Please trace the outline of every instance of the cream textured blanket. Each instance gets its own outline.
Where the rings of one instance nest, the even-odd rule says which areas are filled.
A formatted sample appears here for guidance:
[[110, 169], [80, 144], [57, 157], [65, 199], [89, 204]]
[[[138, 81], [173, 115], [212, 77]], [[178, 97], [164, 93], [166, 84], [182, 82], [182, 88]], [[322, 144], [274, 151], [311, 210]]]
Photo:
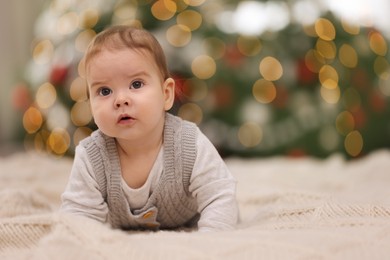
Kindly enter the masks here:
[[110, 229], [106, 226], [88, 219], [58, 215], [59, 197], [66, 184], [72, 161], [68, 158], [57, 159], [41, 155], [22, 153], [0, 159], [0, 259], [184, 259], [386, 259], [390, 258], [390, 151], [380, 150], [359, 160], [347, 162], [337, 155], [324, 160], [317, 160], [309, 158], [299, 159], [290, 159], [281, 157], [248, 160], [235, 158], [228, 159], [227, 164], [238, 181], [238, 198], [241, 215], [241, 223], [236, 230], [227, 232], [201, 233], [187, 230], [151, 232], [126, 232]]

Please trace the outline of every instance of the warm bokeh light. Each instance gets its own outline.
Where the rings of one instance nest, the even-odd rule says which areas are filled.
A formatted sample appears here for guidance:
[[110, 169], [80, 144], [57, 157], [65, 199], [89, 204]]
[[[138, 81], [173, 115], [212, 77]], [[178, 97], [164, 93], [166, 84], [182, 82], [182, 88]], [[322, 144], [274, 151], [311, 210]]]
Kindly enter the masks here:
[[319, 38], [320, 38], [326, 41], [331, 41], [335, 39], [336, 35], [336, 31], [334, 26], [332, 22], [327, 19], [323, 18], [319, 18], [315, 23], [315, 31]]
[[372, 51], [378, 55], [383, 56], [385, 56], [387, 53], [387, 49], [388, 49], [386, 41], [382, 35], [378, 32], [372, 32], [369, 36], [369, 44]]
[[325, 102], [329, 103], [330, 104], [336, 104], [339, 100], [341, 96], [341, 92], [339, 87], [337, 87], [332, 89], [326, 88], [328, 87], [321, 86], [320, 91], [321, 96]]
[[247, 122], [240, 126], [240, 127], [237, 134], [238, 136], [239, 141], [243, 146], [248, 148], [257, 146], [262, 140], [263, 136], [263, 132], [261, 127], [257, 124], [251, 122]]
[[203, 4], [206, 0], [183, 0], [183, 2], [190, 6], [199, 6]]
[[337, 71], [332, 66], [328, 65], [325, 65], [320, 69], [319, 74], [319, 80], [323, 87], [330, 89], [334, 89], [338, 87], [339, 76], [338, 75]]
[[73, 137], [73, 141], [74, 145], [78, 145], [80, 141], [87, 137], [92, 133], [92, 129], [91, 129], [87, 127], [78, 127], [74, 132]]
[[191, 68], [194, 75], [200, 79], [208, 79], [212, 77], [216, 72], [216, 64], [214, 60], [214, 59], [207, 55], [200, 55], [194, 59], [191, 65]]
[[43, 117], [41, 113], [38, 109], [34, 107], [29, 107], [24, 114], [23, 119], [23, 125], [27, 133], [32, 134], [30, 133], [34, 133], [39, 130], [43, 122]]
[[355, 131], [357, 130], [350, 132], [346, 137], [344, 143], [345, 149], [348, 154], [353, 157], [354, 157], [358, 156], [361, 152], [363, 148], [364, 143], [363, 138], [359, 131]]
[[177, 24], [183, 25], [190, 29], [192, 31], [196, 30], [197, 29], [201, 26], [202, 22], [202, 17], [200, 13], [192, 10], [186, 10], [177, 15]]
[[316, 49], [319, 54], [323, 57], [328, 60], [332, 60], [336, 57], [336, 53], [337, 51], [335, 43], [332, 41], [326, 41], [320, 38], [317, 41], [316, 45]]
[[339, 133], [343, 135], [347, 135], [349, 133], [354, 130], [355, 126], [355, 121], [353, 115], [348, 111], [343, 111], [337, 116], [336, 121], [336, 128]]
[[58, 127], [51, 132], [47, 141], [47, 148], [54, 153], [58, 155], [63, 155], [68, 149], [70, 145], [70, 137], [67, 131]]
[[226, 44], [220, 39], [216, 37], [208, 37], [203, 40], [203, 47], [208, 55], [215, 59], [219, 59], [223, 57], [225, 53], [226, 49]]
[[276, 88], [273, 82], [265, 80], [266, 79], [258, 79], [254, 84], [252, 90], [253, 95], [258, 102], [263, 103], [269, 103], [273, 101], [276, 97], [277, 93]]
[[124, 21], [135, 20], [137, 12], [137, 2], [135, 1], [124, 1], [120, 3], [117, 6], [114, 11], [114, 15], [113, 20], [116, 22]]
[[84, 126], [88, 124], [92, 119], [92, 115], [91, 113], [89, 101], [79, 101], [74, 104], [70, 112], [72, 121], [75, 126]]
[[181, 25], [173, 25], [168, 29], [166, 33], [166, 37], [168, 41], [172, 46], [177, 47], [181, 47], [185, 46], [191, 41], [191, 37], [192, 35], [190, 30], [187, 26]]
[[198, 105], [194, 103], [187, 103], [183, 105], [182, 105], [179, 110], [178, 113], [179, 116], [184, 119], [195, 123], [198, 124], [200, 124], [201, 123], [203, 118], [203, 114], [202, 110], [199, 105]]
[[92, 39], [96, 34], [96, 33], [94, 30], [88, 29], [79, 33], [75, 40], [75, 49], [83, 53], [85, 52], [89, 44]]
[[360, 32], [360, 26], [356, 24], [351, 23], [344, 19], [341, 19], [343, 30], [344, 28], [344, 31], [352, 35], [358, 35]]
[[310, 71], [316, 73], [318, 73], [324, 64], [326, 64], [324, 56], [323, 56], [317, 51], [313, 49], [312, 49], [308, 51], [305, 56], [305, 64]]
[[345, 66], [349, 68], [353, 68], [357, 66], [358, 62], [358, 56], [356, 51], [351, 45], [347, 44], [344, 44], [340, 47], [339, 52], [339, 59], [341, 63]]
[[157, 0], [159, 1], [155, 1], [151, 8], [151, 11], [154, 17], [158, 19], [163, 21], [171, 19], [175, 14], [177, 10], [177, 7], [175, 2], [171, 0]]
[[52, 58], [54, 53], [54, 47], [50, 40], [42, 40], [36, 44], [33, 50], [32, 57], [34, 61], [38, 64], [45, 64], [49, 62]]
[[68, 12], [61, 16], [57, 21], [56, 27], [59, 34], [60, 34], [64, 35], [73, 33], [77, 28], [79, 24], [79, 17], [77, 13], [75, 12]]
[[52, 106], [55, 102], [57, 97], [57, 93], [54, 86], [51, 84], [47, 82], [48, 83], [45, 83], [39, 87], [36, 93], [36, 101], [38, 106], [43, 109], [46, 109]]
[[274, 57], [268, 56], [261, 60], [259, 67], [260, 73], [266, 80], [273, 81], [275, 81], [281, 78], [283, 74], [283, 68], [281, 64], [278, 59]]
[[262, 46], [260, 40], [256, 37], [252, 36], [239, 36], [237, 40], [237, 46], [239, 50], [243, 55], [248, 56], [256, 56], [260, 51]]
[[386, 80], [390, 75], [390, 65], [387, 59], [383, 57], [379, 56], [375, 59], [374, 64], [374, 71], [379, 78], [384, 79]]
[[83, 11], [82, 11], [80, 15], [80, 19], [79, 26], [86, 29], [92, 28], [96, 25], [99, 20], [99, 11], [96, 9], [87, 9]]
[[74, 79], [70, 86], [70, 97], [71, 97], [73, 101], [83, 101], [88, 99], [88, 93], [87, 95], [88, 89], [87, 84], [85, 79], [81, 78], [82, 77], [78, 77]]

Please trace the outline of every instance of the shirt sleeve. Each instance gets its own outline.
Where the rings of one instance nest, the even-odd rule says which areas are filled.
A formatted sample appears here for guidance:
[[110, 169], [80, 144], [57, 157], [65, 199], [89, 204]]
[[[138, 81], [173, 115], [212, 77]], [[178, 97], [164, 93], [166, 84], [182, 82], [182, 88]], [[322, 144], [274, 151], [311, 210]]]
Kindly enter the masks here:
[[238, 207], [236, 197], [236, 182], [223, 160], [216, 149], [206, 136], [198, 129], [197, 149], [197, 155], [191, 176], [189, 190], [197, 200], [198, 204], [198, 210], [200, 213], [200, 218], [198, 222], [199, 231], [228, 230], [232, 229], [236, 226], [238, 219]]
[[62, 203], [60, 208], [60, 212], [84, 216], [102, 222], [106, 222], [108, 214], [108, 207], [99, 189], [99, 187], [92, 169], [92, 166], [88, 159], [88, 156], [85, 149], [81, 146], [77, 146], [76, 149], [75, 156], [69, 180], [65, 190], [61, 197]]

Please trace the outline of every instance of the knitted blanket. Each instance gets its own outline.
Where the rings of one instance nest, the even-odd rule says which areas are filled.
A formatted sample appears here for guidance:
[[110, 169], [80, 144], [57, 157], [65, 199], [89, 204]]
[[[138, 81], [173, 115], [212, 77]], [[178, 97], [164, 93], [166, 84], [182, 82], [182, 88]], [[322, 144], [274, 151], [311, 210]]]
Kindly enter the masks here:
[[390, 172], [390, 151], [382, 150], [371, 154], [361, 159], [347, 162], [340, 156], [336, 155], [322, 161], [310, 158], [294, 159], [279, 157], [264, 159], [249, 159], [229, 158], [226, 162], [238, 181], [237, 197], [239, 202], [241, 217], [241, 222], [235, 231], [204, 233], [187, 230], [148, 232], [126, 232], [112, 229], [95, 221], [79, 217], [59, 215], [57, 211], [60, 201], [60, 195], [65, 187], [70, 170], [72, 161], [68, 158], [59, 159], [36, 154], [22, 153], [0, 158], [0, 259], [267, 259], [390, 259]]

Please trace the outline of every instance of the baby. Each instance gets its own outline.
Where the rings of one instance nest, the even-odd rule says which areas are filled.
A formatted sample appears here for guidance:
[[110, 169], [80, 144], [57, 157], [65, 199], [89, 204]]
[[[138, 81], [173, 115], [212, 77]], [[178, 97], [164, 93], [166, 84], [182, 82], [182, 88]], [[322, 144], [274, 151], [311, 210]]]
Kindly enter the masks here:
[[227, 230], [234, 228], [238, 218], [238, 208], [235, 195], [236, 183], [224, 162], [213, 145], [195, 124], [181, 119], [167, 112], [173, 105], [175, 93], [175, 81], [169, 76], [165, 56], [159, 42], [147, 31], [126, 26], [113, 26], [98, 34], [89, 45], [84, 58], [92, 115], [98, 128], [91, 136], [81, 141], [77, 147], [69, 182], [62, 196], [61, 212], [80, 215], [110, 224], [113, 228], [130, 229], [169, 229], [194, 226], [200, 231]]

